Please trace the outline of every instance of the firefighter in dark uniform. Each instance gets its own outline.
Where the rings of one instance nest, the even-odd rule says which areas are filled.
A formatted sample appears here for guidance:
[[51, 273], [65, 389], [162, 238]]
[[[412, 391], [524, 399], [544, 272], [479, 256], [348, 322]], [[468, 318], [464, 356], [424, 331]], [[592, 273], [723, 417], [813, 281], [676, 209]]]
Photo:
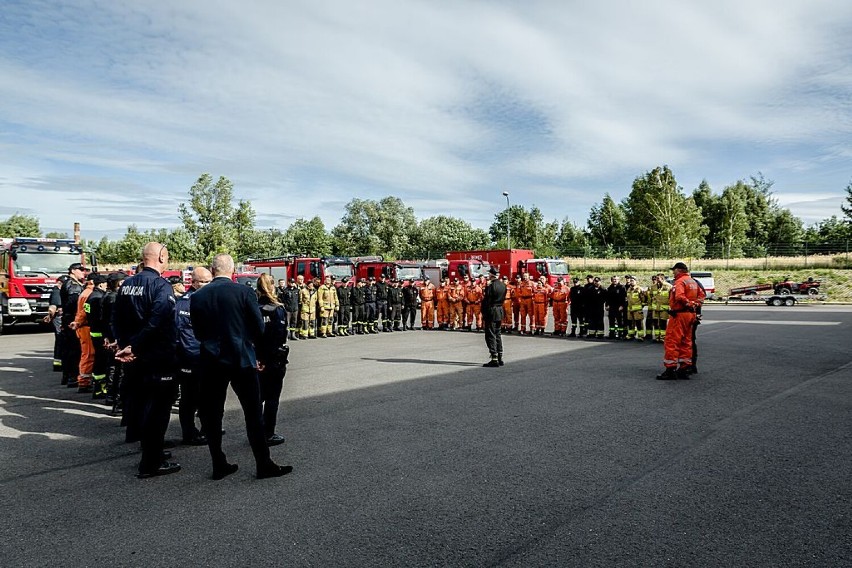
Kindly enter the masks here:
[[376, 288], [376, 282], [374, 277], [370, 277], [368, 285], [364, 287], [365, 298], [366, 322], [366, 333], [378, 333], [377, 324], [377, 311]]
[[77, 387], [77, 378], [79, 371], [81, 352], [80, 341], [75, 332], [69, 325], [75, 321], [79, 297], [83, 290], [83, 283], [87, 269], [80, 263], [74, 263], [69, 266], [69, 277], [61, 289], [62, 312], [61, 321], [64, 347], [62, 361], [63, 373], [61, 383], [71, 388]]
[[94, 352], [94, 361], [92, 375], [93, 399], [105, 399], [107, 390], [107, 375], [109, 368], [108, 350], [105, 344], [105, 337], [106, 327], [103, 320], [103, 302], [107, 287], [107, 276], [96, 274], [93, 279], [94, 288], [83, 305], [90, 328], [90, 335]]
[[608, 315], [609, 329], [608, 338], [613, 339], [622, 338], [626, 337], [626, 327], [625, 316], [627, 300], [627, 292], [625, 287], [619, 281], [619, 276], [612, 276], [610, 285], [606, 291], [606, 302]]
[[280, 301], [284, 308], [287, 319], [288, 339], [295, 340], [299, 339], [298, 334], [300, 328], [299, 295], [300, 291], [296, 281], [292, 279], [288, 282], [287, 286], [280, 294]]
[[501, 331], [504, 314], [504, 303], [507, 290], [506, 286], [499, 278], [499, 272], [497, 268], [492, 266], [489, 271], [490, 283], [486, 286], [481, 303], [481, 312], [485, 330], [485, 341], [490, 353], [490, 361], [482, 366], [486, 367], [498, 367], [503, 365], [503, 351]]
[[402, 310], [404, 302], [403, 290], [399, 279], [393, 279], [391, 288], [388, 291], [389, 317], [393, 323], [392, 331], [401, 331], [402, 315]]
[[357, 281], [356, 286], [351, 289], [350, 297], [352, 308], [352, 324], [355, 333], [360, 335], [365, 333], [366, 323], [366, 281], [362, 278]]
[[341, 281], [341, 285], [337, 287], [336, 291], [338, 299], [339, 310], [337, 314], [337, 334], [340, 336], [350, 336], [349, 330], [351, 318], [351, 289], [348, 285], [349, 277], [344, 277]]
[[[164, 437], [169, 422], [171, 406], [176, 396], [177, 382], [174, 378], [177, 336], [174, 318], [175, 299], [171, 285], [159, 274], [168, 266], [168, 251], [164, 245], [152, 241], [143, 248], [143, 270], [124, 281], [118, 292], [115, 307], [113, 324], [119, 349], [115, 357], [125, 364], [125, 377], [132, 389], [134, 416], [128, 423], [128, 434], [133, 426], [137, 426], [142, 448], [138, 477], [145, 478], [173, 473], [180, 471], [180, 465], [165, 460], [163, 450]], [[140, 420], [133, 425], [136, 416]]]
[[414, 283], [413, 279], [408, 279], [408, 284], [402, 288], [403, 299], [402, 316], [403, 330], [413, 330], [416, 318], [418, 297], [419, 297], [418, 290]]
[[571, 330], [568, 337], [573, 337], [582, 336], [584, 327], [584, 309], [583, 298], [584, 286], [580, 284], [580, 279], [577, 277], [573, 277], [573, 285], [570, 289], [569, 300], [570, 298], [570, 308]]
[[388, 292], [389, 286], [386, 278], [382, 278], [376, 283], [375, 288], [377, 311], [377, 320], [381, 317], [381, 330], [385, 332], [391, 331], [391, 327], [389, 317]]

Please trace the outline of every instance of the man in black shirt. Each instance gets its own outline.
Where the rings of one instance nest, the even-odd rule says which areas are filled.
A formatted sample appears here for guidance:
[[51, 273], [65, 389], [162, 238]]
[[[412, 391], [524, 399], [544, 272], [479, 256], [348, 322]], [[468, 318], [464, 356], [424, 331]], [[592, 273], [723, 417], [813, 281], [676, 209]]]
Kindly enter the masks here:
[[503, 350], [501, 333], [502, 323], [504, 316], [504, 303], [507, 291], [506, 286], [499, 278], [499, 272], [495, 266], [489, 270], [490, 282], [485, 289], [481, 305], [481, 312], [485, 330], [485, 341], [490, 353], [490, 361], [482, 366], [487, 367], [498, 367], [503, 365]]

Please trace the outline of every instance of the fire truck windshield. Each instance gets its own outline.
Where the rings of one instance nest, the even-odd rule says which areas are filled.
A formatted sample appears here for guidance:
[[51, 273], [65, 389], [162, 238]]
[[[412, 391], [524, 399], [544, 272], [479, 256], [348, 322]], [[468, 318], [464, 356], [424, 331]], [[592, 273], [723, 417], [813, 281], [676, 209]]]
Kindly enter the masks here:
[[326, 275], [331, 275], [338, 281], [345, 277], [352, 278], [354, 275], [354, 266], [351, 264], [334, 264], [326, 266]]
[[42, 252], [18, 251], [17, 257], [14, 261], [14, 271], [16, 276], [42, 276], [47, 275], [54, 277], [67, 273], [69, 265], [80, 260], [80, 252], [71, 253], [66, 251], [60, 252], [46, 251]]
[[409, 280], [407, 279], [420, 280], [422, 277], [421, 272], [421, 268], [416, 266], [411, 266], [403, 267], [401, 266], [397, 268], [397, 277], [401, 280]]
[[567, 263], [563, 261], [548, 261], [548, 266], [549, 270], [552, 275], [562, 276], [569, 275], [569, 268]]
[[471, 268], [472, 276], [476, 277], [483, 276], [487, 276], [490, 268], [490, 264], [486, 261], [471, 261]]

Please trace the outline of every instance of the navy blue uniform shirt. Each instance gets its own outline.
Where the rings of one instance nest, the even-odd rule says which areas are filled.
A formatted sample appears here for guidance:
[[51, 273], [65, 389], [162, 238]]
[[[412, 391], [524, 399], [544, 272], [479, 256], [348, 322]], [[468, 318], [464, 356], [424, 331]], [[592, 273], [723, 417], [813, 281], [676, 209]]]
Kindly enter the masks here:
[[166, 367], [174, 364], [177, 332], [174, 319], [175, 299], [171, 285], [152, 268], [145, 267], [142, 271], [124, 281], [118, 292], [113, 313], [113, 327], [120, 350], [130, 344], [133, 353], [139, 362], [157, 364]]

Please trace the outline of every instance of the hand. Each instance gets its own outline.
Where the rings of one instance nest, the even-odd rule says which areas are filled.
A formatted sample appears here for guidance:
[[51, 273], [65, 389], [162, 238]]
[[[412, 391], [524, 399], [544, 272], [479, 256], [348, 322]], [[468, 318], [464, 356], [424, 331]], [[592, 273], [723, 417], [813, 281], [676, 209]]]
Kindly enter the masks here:
[[259, 360], [256, 367], [256, 368], [258, 372], [262, 372], [265, 370], [266, 366], [262, 363]]
[[49, 323], [52, 321], [53, 317], [49, 314], [45, 316], [44, 317], [42, 321], [44, 322], [42, 323]]
[[68, 326], [70, 330], [76, 330], [78, 329], [78, 325], [76, 321], [72, 321], [74, 322], [70, 322]]
[[130, 345], [128, 346], [116, 352], [115, 357], [119, 362], [125, 363], [132, 362], [137, 357], [132, 353], [132, 349]]

